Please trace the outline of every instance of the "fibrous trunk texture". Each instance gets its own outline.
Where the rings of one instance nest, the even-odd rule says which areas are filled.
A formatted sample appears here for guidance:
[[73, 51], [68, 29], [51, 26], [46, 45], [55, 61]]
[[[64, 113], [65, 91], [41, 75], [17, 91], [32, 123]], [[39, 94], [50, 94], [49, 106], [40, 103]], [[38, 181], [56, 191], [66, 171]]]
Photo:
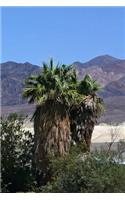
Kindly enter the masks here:
[[46, 166], [47, 159], [54, 157], [60, 156], [64, 156], [68, 151], [69, 153], [71, 138], [70, 124], [69, 117], [63, 105], [58, 103], [58, 104], [51, 101], [47, 102], [41, 106], [37, 107], [34, 119], [35, 140], [35, 156], [34, 154], [35, 159], [35, 163], [37, 167], [38, 168], [40, 169]]
[[74, 106], [76, 107], [71, 108], [70, 114], [71, 128], [72, 135], [72, 139], [77, 143], [81, 141], [83, 141], [87, 146], [88, 151], [90, 151], [91, 140], [92, 134], [94, 128], [95, 122], [96, 124], [97, 116], [96, 103], [95, 103], [93, 98], [91, 97], [87, 97], [85, 101], [80, 104], [79, 106]]

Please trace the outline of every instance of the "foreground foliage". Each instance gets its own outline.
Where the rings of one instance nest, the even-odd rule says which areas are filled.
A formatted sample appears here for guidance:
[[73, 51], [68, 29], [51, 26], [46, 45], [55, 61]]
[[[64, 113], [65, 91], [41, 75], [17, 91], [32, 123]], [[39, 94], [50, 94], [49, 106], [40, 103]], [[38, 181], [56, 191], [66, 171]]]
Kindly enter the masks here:
[[79, 152], [76, 150], [71, 152], [71, 154], [64, 158], [61, 158], [52, 162], [53, 170], [54, 173], [52, 182], [50, 182], [45, 186], [37, 189], [36, 192], [41, 192], [74, 193], [116, 193], [125, 192], [125, 165], [121, 165], [115, 162], [114, 158], [112, 153], [108, 154], [108, 156], [106, 152], [97, 152], [86, 157], [84, 154], [76, 154]]
[[25, 131], [22, 129], [24, 117], [20, 116], [17, 116], [17, 114], [12, 114], [6, 119], [1, 119], [1, 156], [2, 154], [1, 163], [2, 183], [2, 192], [11, 192], [24, 191], [24, 192], [30, 189], [31, 183], [33, 182], [32, 171], [32, 166], [33, 146], [33, 138], [32, 134], [28, 131]]
[[[62, 192], [60, 193], [69, 192], [125, 192], [125, 165], [118, 164], [114, 159], [115, 153], [110, 151], [105, 152], [105, 151], [88, 154], [88, 155], [83, 153], [86, 151], [86, 147], [81, 143], [71, 148], [70, 152], [67, 156], [56, 159], [50, 159], [49, 165], [45, 166], [44, 170], [42, 171], [42, 175], [39, 176], [39, 172], [34, 168], [33, 163], [34, 139], [32, 135], [29, 131], [24, 131], [22, 128], [24, 118], [15, 114], [10, 116], [6, 119], [1, 119], [1, 132], [2, 158], [1, 162], [2, 166], [1, 168], [2, 174], [2, 192]], [[122, 141], [121, 148], [119, 145], [119, 153], [123, 151], [124, 145]], [[47, 179], [51, 174], [51, 180]]]

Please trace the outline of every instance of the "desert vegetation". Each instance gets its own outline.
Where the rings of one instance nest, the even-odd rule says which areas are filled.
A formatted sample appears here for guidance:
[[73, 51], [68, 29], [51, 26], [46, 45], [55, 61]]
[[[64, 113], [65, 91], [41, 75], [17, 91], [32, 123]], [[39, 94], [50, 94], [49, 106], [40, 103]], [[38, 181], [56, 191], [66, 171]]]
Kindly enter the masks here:
[[44, 62], [42, 72], [37, 76], [33, 76], [29, 77], [26, 81], [26, 87], [24, 93], [24, 97], [28, 99], [29, 103], [37, 102], [36, 110], [33, 116], [34, 121], [35, 141], [35, 152], [34, 156], [35, 162], [38, 168], [41, 169], [43, 161], [47, 160], [47, 157], [52, 156], [63, 156], [69, 152], [72, 141], [77, 143], [81, 141], [85, 142], [89, 151], [90, 148], [92, 132], [98, 116], [101, 113], [103, 100], [96, 95], [96, 93], [100, 86], [87, 74], [82, 81], [78, 81], [75, 69], [72, 68], [72, 66], [60, 65], [62, 66], [57, 65], [55, 66], [51, 58], [49, 65]]
[[[96, 152], [90, 153], [90, 147], [93, 130], [98, 118], [103, 110], [103, 100], [97, 95], [100, 85], [87, 74], [80, 82], [77, 78], [76, 71], [72, 66], [60, 65], [54, 65], [52, 58], [49, 64], [43, 63], [43, 67], [40, 74], [31, 76], [26, 80], [26, 84], [23, 96], [28, 99], [28, 103], [36, 103], [36, 109], [33, 115], [32, 119], [34, 123], [34, 135], [23, 129], [24, 118], [15, 114], [10, 115], [7, 119], [1, 119], [2, 169], [2, 191], [5, 192], [125, 192], [125, 176], [124, 178], [125, 167], [115, 160], [117, 153], [111, 150], [111, 142], [108, 151]], [[124, 141], [122, 144], [122, 150], [124, 147]], [[118, 159], [122, 159], [120, 155]]]
[[[117, 151], [112, 150], [110, 144], [110, 152], [108, 148], [100, 151], [96, 151], [86, 154], [86, 146], [81, 143], [77, 145], [72, 145], [68, 154], [62, 157], [51, 157], [45, 171], [43, 169], [43, 175], [39, 174], [39, 170], [35, 168], [32, 161], [34, 154], [34, 136], [28, 131], [23, 130], [22, 126], [24, 122], [24, 117], [16, 114], [12, 114], [6, 119], [1, 119], [1, 141], [2, 149], [1, 151], [2, 155], [1, 164], [2, 181], [1, 185], [2, 189], [2, 192], [125, 192], [125, 167], [122, 163], [122, 153], [125, 152], [125, 144], [124, 140], [119, 143]], [[51, 174], [51, 179], [47, 180], [47, 174], [50, 177]]]

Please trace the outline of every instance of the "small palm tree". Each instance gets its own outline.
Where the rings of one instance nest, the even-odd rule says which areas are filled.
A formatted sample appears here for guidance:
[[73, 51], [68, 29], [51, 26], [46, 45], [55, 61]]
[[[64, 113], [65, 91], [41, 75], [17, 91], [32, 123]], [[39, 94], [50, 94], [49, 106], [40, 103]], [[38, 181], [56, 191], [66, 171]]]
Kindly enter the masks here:
[[82, 95], [77, 93], [76, 87], [77, 83], [76, 74], [72, 67], [64, 65], [60, 66], [58, 65], [54, 66], [53, 60], [51, 58], [49, 65], [43, 63], [42, 73], [37, 76], [30, 76], [26, 81], [26, 86], [23, 97], [28, 98], [29, 103], [36, 103], [36, 108], [35, 112], [33, 116], [34, 121], [35, 141], [35, 163], [40, 170], [46, 162], [45, 161], [51, 156], [62, 156], [66, 154], [70, 149], [71, 137], [70, 123], [69, 114], [69, 110], [70, 106], [82, 99]]
[[101, 88], [100, 84], [98, 84], [96, 80], [93, 80], [91, 76], [87, 74], [84, 78], [84, 79], [80, 81], [78, 88], [79, 93], [83, 94], [83, 93], [88, 96], [88, 95], [95, 96], [96, 95], [96, 91], [97, 93]]
[[91, 76], [87, 75], [86, 75], [82, 81], [80, 81], [77, 87], [78, 92], [79, 94], [83, 94], [87, 97], [78, 105], [72, 106], [70, 111], [71, 127], [72, 136], [73, 140], [77, 143], [80, 141], [84, 141], [86, 144], [89, 151], [90, 149], [91, 139], [93, 130], [95, 125], [97, 121], [97, 119], [100, 115], [103, 109], [103, 100], [99, 97], [96, 94], [101, 87], [100, 86], [95, 80], [93, 80]]

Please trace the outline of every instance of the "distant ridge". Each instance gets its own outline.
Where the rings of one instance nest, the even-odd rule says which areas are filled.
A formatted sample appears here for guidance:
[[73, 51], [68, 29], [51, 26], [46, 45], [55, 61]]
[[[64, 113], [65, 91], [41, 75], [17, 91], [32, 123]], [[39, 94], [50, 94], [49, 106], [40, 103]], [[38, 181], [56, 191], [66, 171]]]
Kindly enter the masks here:
[[[78, 62], [78, 61], [73, 63], [73, 66], [76, 68], [79, 79], [84, 78], [82, 77], [86, 75], [84, 74], [89, 74], [95, 79], [103, 85], [103, 89], [100, 94], [104, 99], [105, 97], [105, 101], [110, 108], [110, 104], [114, 104], [114, 108], [115, 110], [116, 102], [118, 103], [117, 99], [120, 99], [119, 111], [121, 110], [122, 114], [120, 118], [120, 122], [124, 118], [125, 121], [125, 111], [123, 115], [123, 112], [125, 105], [124, 101], [122, 102], [121, 98], [125, 98], [125, 60], [121, 59], [115, 58], [109, 55], [103, 55], [94, 58], [89, 61], [84, 63]], [[16, 108], [16, 105], [20, 107], [20, 110], [22, 104], [26, 104], [27, 102], [23, 99], [22, 98], [22, 94], [24, 86], [24, 80], [29, 76], [32, 74], [37, 74], [41, 71], [40, 67], [36, 65], [32, 65], [32, 64], [28, 62], [22, 63], [17, 63], [13, 61], [7, 61], [9, 62], [2, 63], [1, 65], [1, 69], [2, 91], [2, 112], [4, 112], [4, 108], [6, 107], [6, 112], [10, 109], [6, 106], [9, 106], [15, 108]], [[110, 112], [111, 114], [111, 110], [109, 108]]]
[[95, 65], [97, 65], [101, 67], [102, 66], [106, 66], [104, 65], [108, 66], [106, 65], [116, 62], [125, 61], [124, 59], [119, 59], [109, 55], [100, 55], [102, 56], [98, 56], [88, 61], [89, 62], [82, 63], [78, 61], [77, 61], [72, 64], [78, 65], [82, 67], [89, 67]]

